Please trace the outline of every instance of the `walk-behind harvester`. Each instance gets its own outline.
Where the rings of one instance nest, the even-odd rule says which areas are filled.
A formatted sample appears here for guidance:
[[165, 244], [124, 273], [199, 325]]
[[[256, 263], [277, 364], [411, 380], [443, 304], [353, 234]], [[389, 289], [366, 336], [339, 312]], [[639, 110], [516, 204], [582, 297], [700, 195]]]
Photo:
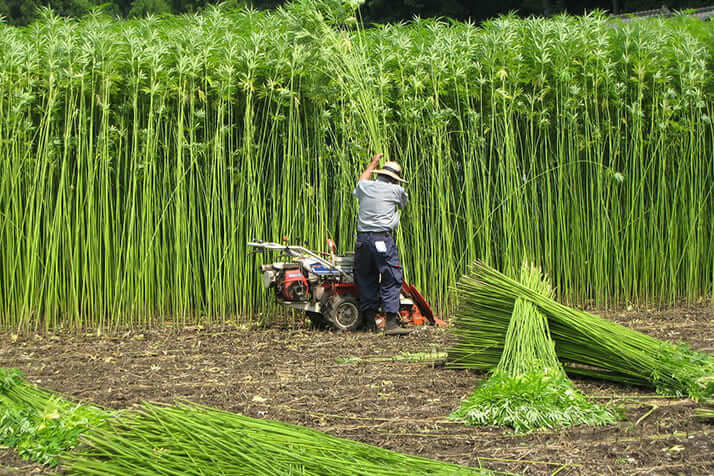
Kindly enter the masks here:
[[[260, 265], [263, 276], [263, 283], [266, 289], [273, 289], [279, 303], [288, 307], [305, 312], [313, 324], [320, 326], [331, 326], [339, 330], [350, 331], [359, 329], [363, 323], [363, 318], [359, 310], [359, 289], [354, 280], [354, 255], [338, 256], [334, 242], [328, 239], [329, 253], [315, 252], [302, 246], [290, 245], [285, 238], [283, 244], [259, 241], [249, 242], [248, 246], [255, 248], [255, 252], [279, 252], [286, 260]], [[432, 309], [418, 290], [405, 282], [401, 288], [399, 317], [405, 326], [419, 326], [427, 324], [444, 325], [443, 321], [434, 316]], [[378, 326], [383, 326], [384, 316], [378, 313], [377, 320]]]

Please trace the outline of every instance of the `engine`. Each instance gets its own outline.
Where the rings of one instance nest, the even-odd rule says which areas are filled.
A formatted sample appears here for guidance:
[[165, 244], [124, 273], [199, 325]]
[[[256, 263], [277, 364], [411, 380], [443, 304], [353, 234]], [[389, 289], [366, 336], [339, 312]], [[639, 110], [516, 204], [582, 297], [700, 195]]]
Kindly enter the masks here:
[[264, 265], [260, 268], [263, 272], [263, 284], [266, 289], [273, 288], [276, 295], [281, 301], [296, 302], [300, 302], [309, 301], [311, 296], [310, 285], [300, 265], [296, 263], [272, 263], [274, 264]]
[[276, 285], [276, 292], [278, 296], [287, 301], [308, 301], [310, 295], [308, 282], [300, 269], [288, 269], [280, 273], [277, 278]]

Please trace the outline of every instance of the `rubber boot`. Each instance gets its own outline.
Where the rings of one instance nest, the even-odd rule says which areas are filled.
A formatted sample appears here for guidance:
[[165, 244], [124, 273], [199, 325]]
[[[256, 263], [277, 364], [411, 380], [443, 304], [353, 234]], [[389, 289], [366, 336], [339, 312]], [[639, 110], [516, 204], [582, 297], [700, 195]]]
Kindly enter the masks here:
[[376, 311], [363, 311], [363, 323], [364, 329], [368, 332], [377, 332], [378, 329], [376, 323]]
[[385, 335], [404, 335], [409, 334], [413, 330], [402, 327], [398, 321], [396, 313], [387, 313], [386, 318], [384, 330]]

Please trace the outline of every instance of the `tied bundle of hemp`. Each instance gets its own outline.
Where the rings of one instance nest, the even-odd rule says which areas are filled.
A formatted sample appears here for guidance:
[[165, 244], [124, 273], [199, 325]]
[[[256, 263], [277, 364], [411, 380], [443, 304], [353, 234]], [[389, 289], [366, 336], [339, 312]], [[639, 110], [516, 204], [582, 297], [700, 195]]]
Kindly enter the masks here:
[[[577, 390], [567, 376], [557, 357], [545, 316], [529, 300], [517, 299], [514, 305], [499, 363], [488, 380], [476, 388], [472, 394], [450, 418], [476, 425], [489, 425], [510, 426], [520, 432], [544, 427], [549, 428], [579, 424], [600, 425], [615, 423], [616, 417], [612, 412], [587, 400], [583, 394]], [[521, 282], [536, 293], [549, 297], [553, 294], [549, 283], [542, 278], [540, 270], [524, 263], [521, 272]], [[469, 313], [468, 300], [467, 295], [461, 303], [461, 317]]]
[[61, 455], [75, 447], [80, 435], [95, 426], [101, 425], [110, 414], [96, 407], [77, 404], [64, 399], [57, 395], [25, 382], [22, 372], [14, 369], [0, 369], [0, 444], [14, 448], [22, 458], [50, 466], [56, 466]]
[[109, 426], [85, 434], [83, 438], [84, 446], [66, 458], [70, 474], [94, 474], [111, 475], [142, 474], [146, 475], [163, 474], [301, 475], [329, 474], [334, 475], [438, 475], [483, 474], [485, 471], [398, 453], [377, 447], [335, 437], [310, 429], [278, 422], [252, 418], [193, 404], [181, 404], [174, 406], [145, 404], [137, 411], [123, 414], [121, 418], [111, 421]]
[[654, 388], [660, 394], [674, 396], [687, 396], [698, 401], [712, 397], [714, 393], [714, 360], [711, 356], [693, 351], [684, 345], [676, 345], [662, 341], [594, 315], [567, 307], [557, 302], [549, 295], [544, 295], [480, 262], [475, 262], [469, 275], [461, 280], [458, 287], [461, 310], [456, 316], [453, 333], [459, 341], [448, 352], [447, 365], [452, 368], [492, 369], [498, 365], [504, 347], [512, 313], [519, 299], [530, 302], [546, 317], [557, 355], [569, 373]]

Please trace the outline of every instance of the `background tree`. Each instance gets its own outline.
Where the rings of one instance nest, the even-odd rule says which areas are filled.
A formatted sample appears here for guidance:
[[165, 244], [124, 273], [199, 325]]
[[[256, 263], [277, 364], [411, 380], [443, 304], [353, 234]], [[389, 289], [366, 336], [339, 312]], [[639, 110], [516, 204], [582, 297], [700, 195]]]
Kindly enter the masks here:
[[33, 18], [40, 3], [32, 0], [0, 0], [0, 16], [5, 18], [5, 21], [12, 25], [22, 25], [28, 23], [29, 19]]
[[[505, 13], [513, 11], [521, 15], [551, 15], [564, 12], [579, 14], [597, 9], [618, 13], [660, 8], [664, 3], [672, 10], [701, 7], [713, 4], [714, 0], [503, 0], [499, 2], [475, 2], [466, 0], [366, 0], [361, 12], [364, 21], [382, 23], [409, 20], [415, 16], [426, 17], [445, 17], [478, 22]], [[198, 11], [210, 4], [225, 3], [228, 8], [250, 7], [260, 9], [272, 8], [284, 4], [285, 0], [103, 0], [0, 0], [0, 14], [10, 25], [26, 25], [36, 17], [38, 7], [49, 5], [58, 15], [76, 17], [84, 15], [93, 8], [101, 7], [109, 14], [125, 17], [132, 17], [164, 13], [186, 13]]]
[[171, 13], [175, 12], [166, 0], [136, 0], [129, 11], [128, 16], [131, 17], [143, 17], [152, 14], [156, 14]]

